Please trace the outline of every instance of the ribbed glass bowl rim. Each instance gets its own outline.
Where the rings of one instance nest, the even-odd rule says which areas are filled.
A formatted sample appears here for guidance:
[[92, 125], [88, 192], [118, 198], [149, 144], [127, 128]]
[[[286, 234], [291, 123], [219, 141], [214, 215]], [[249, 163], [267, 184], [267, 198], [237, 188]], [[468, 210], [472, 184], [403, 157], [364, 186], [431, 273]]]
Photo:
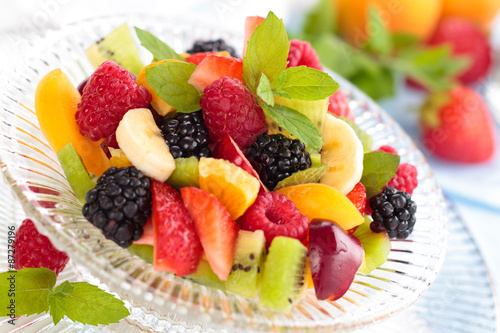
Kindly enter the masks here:
[[[104, 260], [96, 260], [94, 256], [78, 244], [77, 240], [64, 232], [48, 216], [44, 215], [33, 205], [23, 189], [19, 185], [19, 180], [13, 177], [6, 162], [2, 161], [3, 154], [0, 154], [0, 168], [4, 176], [19, 199], [27, 215], [33, 217], [40, 232], [48, 236], [58, 249], [63, 249], [69, 253], [73, 261], [79, 265], [83, 265], [90, 275], [97, 278], [103, 283], [107, 285], [112, 292], [116, 292], [122, 299], [126, 300], [146, 313], [158, 316], [159, 320], [165, 320], [172, 323], [194, 322], [203, 324], [207, 321], [216, 328], [226, 328], [231, 327], [206, 318], [206, 313], [198, 312], [201, 316], [201, 322], [197, 322], [192, 315], [188, 315], [189, 311], [197, 311], [178, 297], [167, 299], [159, 299], [160, 295], [151, 292], [145, 282], [134, 279], [131, 284], [131, 277], [105, 264]], [[269, 321], [257, 324], [264, 325], [258, 329], [276, 329], [307, 330], [313, 328], [318, 331], [345, 330], [351, 330], [387, 318], [411, 305], [430, 285], [438, 274], [445, 257], [447, 237], [446, 216], [443, 215], [438, 231], [442, 241], [439, 253], [435, 256], [431, 272], [425, 278], [426, 284], [416, 291], [409, 297], [402, 299], [396, 304], [390, 304], [384, 311], [356, 317], [352, 316], [347, 321], [333, 322], [323, 321], [319, 323], [310, 322], [296, 323], [298, 322], [276, 323]], [[37, 54], [37, 50], [48, 49], [56, 39], [70, 36], [68, 31], [87, 25], [98, 26], [108, 21], [119, 22], [128, 22], [134, 24], [149, 22], [153, 24], [161, 24], [168, 18], [158, 16], [132, 15], [124, 16], [107, 16], [89, 19], [66, 25], [60, 29], [47, 31], [46, 35], [32, 45], [33, 54]], [[425, 159], [398, 124], [373, 101], [350, 83], [338, 75], [330, 73], [339, 83], [350, 99], [359, 100], [364, 103], [364, 107], [377, 115], [383, 123], [391, 127], [397, 135], [409, 141], [411, 151], [416, 150], [420, 161], [428, 168]], [[15, 75], [17, 69], [26, 65], [30, 59], [36, 59], [36, 56], [25, 56], [17, 61], [15, 65], [0, 80], [0, 88], [8, 83], [9, 75]], [[227, 303], [228, 299], [242, 299], [238, 296], [227, 294], [184, 280], [181, 282], [190, 289], [200, 291], [207, 290], [216, 292]], [[253, 321], [242, 314], [237, 314], [232, 319], [236, 322], [244, 318], [244, 325], [238, 328], [252, 329]], [[144, 266], [143, 261], [129, 254], [126, 250], [122, 250], [123, 254], [131, 263]], [[444, 199], [439, 188], [433, 179], [432, 172], [428, 171], [436, 191], [436, 197], [444, 203]], [[161, 314], [145, 305], [154, 301], [160, 301]], [[224, 309], [212, 309], [210, 316], [215, 314], [218, 320], [224, 319]], [[178, 26], [180, 30], [191, 25], [184, 20], [174, 19], [174, 22], [184, 22]], [[216, 33], [228, 34], [226, 30], [205, 27]], [[133, 288], [141, 288], [141, 293], [134, 292]], [[167, 307], [167, 302], [172, 302], [172, 307]], [[173, 281], [180, 278], [172, 277]], [[228, 35], [235, 35], [230, 31]], [[92, 265], [85, 264], [92, 261]], [[242, 325], [241, 321], [236, 325]]]

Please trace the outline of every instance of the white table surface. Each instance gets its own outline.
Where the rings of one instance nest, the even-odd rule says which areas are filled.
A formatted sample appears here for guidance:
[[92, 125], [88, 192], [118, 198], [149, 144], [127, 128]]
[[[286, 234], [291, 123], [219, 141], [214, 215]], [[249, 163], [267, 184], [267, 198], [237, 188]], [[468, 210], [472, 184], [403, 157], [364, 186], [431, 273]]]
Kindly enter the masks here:
[[[297, 26], [297, 20], [308, 6], [315, 1], [283, 0], [266, 1], [220, 0], [207, 1], [195, 0], [173, 1], [167, 0], [115, 1], [37, 0], [26, 0], [20, 1], [0, 0], [0, 75], [4, 69], [9, 67], [25, 53], [29, 51], [26, 41], [36, 40], [45, 30], [57, 28], [65, 24], [96, 16], [137, 13], [142, 14], [154, 13], [158, 15], [164, 12], [166, 17], [184, 16], [192, 20], [231, 29], [243, 29], [244, 18], [248, 15], [267, 15], [268, 10], [272, 10], [290, 26]], [[500, 287], [500, 259], [498, 258], [500, 233], [500, 153], [494, 160], [484, 165], [469, 167], [455, 165], [428, 158], [444, 191], [455, 203], [458, 210], [468, 225], [482, 252], [495, 284]], [[412, 137], [418, 138], [418, 131], [415, 124], [415, 113], [411, 111], [416, 108], [423, 97], [413, 92], [402, 91], [396, 98], [382, 104], [402, 125]], [[495, 49], [500, 50], [500, 29], [495, 29], [492, 35]], [[500, 104], [500, 94], [493, 93], [493, 101]], [[497, 299], [500, 299], [499, 287], [496, 288]], [[482, 82], [483, 88], [490, 82]]]

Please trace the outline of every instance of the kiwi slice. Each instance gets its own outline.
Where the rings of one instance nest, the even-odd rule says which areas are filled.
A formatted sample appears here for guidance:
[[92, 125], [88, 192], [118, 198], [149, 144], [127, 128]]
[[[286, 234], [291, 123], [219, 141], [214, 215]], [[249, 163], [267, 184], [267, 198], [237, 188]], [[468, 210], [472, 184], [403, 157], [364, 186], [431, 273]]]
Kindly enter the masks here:
[[371, 230], [370, 225], [372, 221], [369, 217], [365, 216], [363, 224], [359, 225], [353, 234], [360, 242], [365, 252], [365, 264], [360, 267], [359, 271], [365, 274], [368, 274], [381, 265], [386, 262], [391, 249], [391, 241], [386, 231], [376, 233]]
[[129, 26], [125, 23], [115, 29], [108, 35], [85, 50], [85, 54], [93, 66], [96, 68], [103, 62], [107, 60], [112, 60], [130, 72], [138, 75], [144, 66], [143, 62], [141, 61], [138, 48], [130, 32]]
[[176, 158], [175, 160], [176, 166], [170, 177], [168, 178], [167, 183], [173, 187], [178, 190], [182, 187], [192, 186], [199, 188], [199, 160], [194, 156], [187, 158]]
[[226, 290], [225, 282], [219, 279], [215, 273], [214, 273], [206, 259], [201, 259], [198, 265], [197, 271], [192, 274], [184, 276], [184, 278], [188, 279], [195, 282], [199, 283], [208, 287], [215, 288], [222, 290]]
[[153, 264], [154, 256], [154, 247], [150, 245], [144, 244], [132, 244], [131, 246], [127, 248], [128, 251], [137, 256], [141, 258], [148, 263]]
[[280, 189], [285, 187], [303, 184], [310, 183], [319, 183], [320, 179], [328, 170], [328, 165], [324, 164], [322, 165], [308, 168], [304, 170], [299, 171], [280, 181], [275, 187], [272, 191], [276, 191]]
[[68, 181], [73, 191], [80, 202], [85, 203], [85, 196], [87, 192], [94, 188], [95, 185], [87, 171], [80, 157], [71, 142], [70, 142], [59, 150], [57, 154], [58, 159], [62, 167]]
[[250, 231], [240, 230], [238, 236], [235, 247], [235, 252], [232, 269], [226, 282], [226, 286], [227, 290], [245, 297], [252, 298], [258, 296], [265, 257], [265, 251], [266, 239], [262, 230], [258, 230], [254, 232]]
[[282, 236], [278, 236], [273, 239], [265, 262], [263, 275], [261, 283], [260, 299], [260, 303], [263, 307], [282, 312], [290, 310], [294, 304], [300, 300], [306, 288], [304, 278], [307, 255], [307, 248], [297, 239]]

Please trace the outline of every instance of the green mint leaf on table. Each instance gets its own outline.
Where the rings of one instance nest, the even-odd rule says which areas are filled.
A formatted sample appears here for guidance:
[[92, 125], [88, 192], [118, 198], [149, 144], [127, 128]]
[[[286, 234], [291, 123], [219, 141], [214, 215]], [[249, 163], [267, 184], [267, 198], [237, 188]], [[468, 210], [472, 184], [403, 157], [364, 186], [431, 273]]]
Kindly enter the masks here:
[[366, 189], [367, 198], [370, 198], [380, 192], [382, 187], [394, 176], [398, 168], [400, 161], [400, 157], [394, 154], [386, 153], [382, 151], [374, 151], [374, 152], [365, 153], [363, 163], [363, 172], [361, 180]]
[[352, 121], [348, 119], [341, 117], [339, 118], [344, 121], [353, 129], [357, 136], [360, 140], [363, 146], [364, 153], [368, 153], [372, 151], [372, 147], [373, 143], [372, 137], [362, 130]]
[[196, 68], [196, 65], [184, 62], [170, 62], [168, 61], [163, 64], [157, 65], [146, 69], [146, 79], [149, 85], [154, 89], [156, 94], [172, 107], [176, 108], [178, 112], [186, 113], [198, 111], [200, 109], [199, 102], [201, 98], [200, 94], [192, 85], [188, 83], [189, 78]]
[[304, 23], [303, 30], [305, 33], [313, 35], [318, 35], [326, 33], [334, 32], [337, 25], [337, 19], [336, 6], [333, 6], [333, 2], [330, 0], [320, 0], [317, 4], [306, 16]]
[[55, 324], [65, 316], [74, 321], [92, 325], [116, 323], [123, 318], [129, 315], [129, 312], [124, 305], [123, 301], [118, 299], [95, 286], [84, 282], [79, 282], [73, 283], [65, 282], [56, 288], [49, 298], [50, 312], [54, 319]]
[[270, 12], [265, 20], [256, 28], [247, 44], [246, 54], [243, 63], [243, 76], [244, 82], [247, 87], [252, 93], [256, 93], [257, 88], [262, 72], [266, 75], [270, 82], [273, 83], [277, 76], [286, 68], [288, 53], [290, 45], [284, 25], [282, 20], [278, 19], [274, 13]]
[[[0, 274], [0, 306], [8, 312], [8, 307], [14, 300], [15, 308], [15, 316], [37, 314], [49, 310], [48, 297], [52, 288], [56, 282], [56, 274], [51, 270], [44, 268], [32, 269], [34, 268], [25, 268], [22, 270], [5, 272]], [[11, 289], [11, 283], [15, 286]]]
[[267, 105], [274, 106], [274, 97], [269, 79], [267, 77], [263, 72], [262, 74], [258, 84], [256, 93]]
[[377, 9], [372, 5], [369, 10], [369, 19], [368, 26], [371, 26], [367, 47], [372, 51], [381, 54], [388, 55], [391, 51], [393, 46], [390, 32], [389, 32], [385, 23], [382, 19]]
[[304, 66], [299, 66], [286, 69], [280, 73], [272, 85], [273, 91], [275, 95], [291, 99], [306, 100], [312, 101], [327, 98], [337, 91], [339, 84], [332, 79], [327, 73], [311, 68]]
[[318, 151], [321, 150], [322, 142], [321, 134], [319, 130], [312, 122], [309, 118], [300, 112], [282, 105], [275, 104], [273, 108], [263, 103], [259, 103], [263, 109], [265, 113], [281, 127], [306, 145]]
[[185, 61], [185, 59], [177, 53], [165, 43], [149, 32], [141, 29], [135, 26], [136, 33], [142, 45], [153, 54], [153, 61], [159, 61], [165, 59], [176, 59], [181, 61]]

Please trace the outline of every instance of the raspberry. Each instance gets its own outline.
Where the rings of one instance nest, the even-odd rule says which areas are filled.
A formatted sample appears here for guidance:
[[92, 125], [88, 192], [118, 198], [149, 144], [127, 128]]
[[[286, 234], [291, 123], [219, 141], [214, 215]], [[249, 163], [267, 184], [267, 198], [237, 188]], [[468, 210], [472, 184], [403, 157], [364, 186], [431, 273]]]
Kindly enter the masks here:
[[266, 244], [269, 247], [274, 237], [281, 236], [289, 237], [301, 240], [306, 236], [309, 225], [309, 219], [296, 208], [295, 204], [284, 195], [274, 192], [261, 192], [256, 199], [252, 206], [250, 206], [241, 218], [241, 229], [251, 231], [262, 230], [266, 238]]
[[366, 190], [364, 185], [360, 182], [358, 182], [354, 187], [346, 196], [354, 205], [360, 213], [362, 215], [363, 215], [365, 211], [366, 201]]
[[417, 175], [417, 171], [416, 167], [408, 163], [403, 163], [399, 165], [399, 166], [394, 177], [389, 181], [385, 187], [393, 187], [397, 189], [402, 191], [407, 192], [411, 195], [418, 184]]
[[122, 167], [122, 168], [110, 167], [97, 181], [96, 187], [86, 194], [86, 199], [87, 203], [83, 206], [82, 211], [83, 216], [96, 227], [100, 229], [106, 238], [113, 241], [122, 247], [127, 247], [131, 245], [133, 241], [140, 239], [143, 234], [143, 228], [151, 214], [151, 180], [134, 167]]
[[288, 63], [287, 67], [305, 66], [317, 69], [322, 71], [322, 67], [318, 56], [316, 52], [313, 48], [310, 43], [304, 41], [296, 40], [291, 40], [289, 52], [288, 57]]
[[398, 153], [396, 149], [391, 146], [387, 145], [382, 145], [384, 146], [379, 147], [378, 151], [382, 151], [384, 152], [393, 154], [398, 155]]
[[238, 80], [224, 76], [216, 80], [206, 87], [203, 93], [200, 103], [205, 121], [205, 124], [208, 129], [211, 140], [217, 143], [227, 134], [231, 137], [244, 152], [249, 145], [253, 143], [258, 136], [266, 131], [267, 127], [264, 114], [262, 109], [258, 104], [251, 92]]
[[69, 260], [67, 254], [54, 248], [48, 237], [43, 235], [38, 232], [33, 222], [29, 219], [25, 219], [16, 233], [15, 238], [15, 269], [20, 271], [23, 267], [34, 268], [44, 267], [53, 271], [58, 275], [65, 267]]
[[330, 96], [329, 101], [328, 112], [338, 117], [343, 117], [350, 120], [354, 121], [355, 118], [353, 113], [351, 111], [346, 97], [343, 92], [339, 88], [334, 94]]
[[102, 138], [106, 138], [116, 131], [119, 123], [123, 116], [128, 110], [138, 108], [147, 108], [151, 101], [151, 95], [145, 87], [139, 86], [127, 71], [112, 61], [105, 61], [96, 70], [89, 79], [83, 90], [82, 98], [78, 106], [78, 110], [75, 115], [76, 120], [80, 128], [80, 132], [92, 140], [96, 141]]

